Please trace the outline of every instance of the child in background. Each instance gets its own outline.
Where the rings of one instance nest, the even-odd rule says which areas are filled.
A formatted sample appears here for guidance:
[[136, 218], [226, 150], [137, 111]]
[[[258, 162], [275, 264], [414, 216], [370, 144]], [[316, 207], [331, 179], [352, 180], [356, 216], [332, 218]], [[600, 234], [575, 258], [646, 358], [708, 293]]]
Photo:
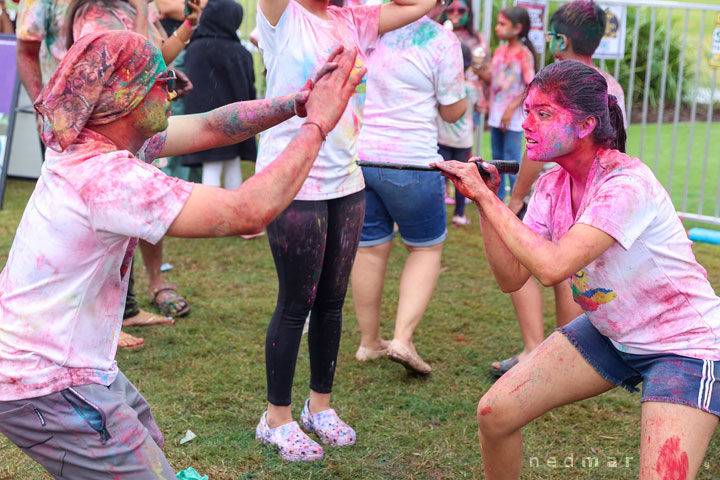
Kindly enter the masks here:
[[[466, 162], [470, 156], [473, 143], [473, 113], [477, 98], [477, 92], [475, 86], [467, 76], [472, 62], [472, 52], [466, 44], [461, 44], [464, 71], [466, 72], [465, 82], [466, 98], [467, 105], [465, 113], [460, 119], [453, 123], [446, 122], [438, 115], [436, 120], [438, 131], [438, 141], [439, 153], [445, 161], [450, 160], [457, 160]], [[465, 215], [465, 198], [456, 188], [455, 193], [455, 206], [452, 224], [456, 226], [465, 226], [470, 224], [470, 220]]]
[[[521, 102], [524, 91], [535, 75], [535, 51], [528, 37], [530, 26], [530, 19], [527, 11], [520, 7], [510, 7], [502, 10], [498, 15], [495, 31], [499, 40], [508, 42], [495, 49], [490, 72], [485, 69], [478, 72], [481, 79], [491, 84], [488, 123], [491, 128], [491, 143], [493, 159], [521, 161], [523, 141]], [[499, 198], [505, 199], [505, 179], [503, 178], [498, 194]], [[515, 180], [515, 175], [507, 175], [511, 190]]]

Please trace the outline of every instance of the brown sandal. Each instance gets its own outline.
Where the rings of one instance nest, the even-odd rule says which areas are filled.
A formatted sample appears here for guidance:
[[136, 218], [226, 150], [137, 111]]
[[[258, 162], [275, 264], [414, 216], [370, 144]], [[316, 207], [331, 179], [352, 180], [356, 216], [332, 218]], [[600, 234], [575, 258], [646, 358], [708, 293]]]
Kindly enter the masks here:
[[[190, 307], [186, 300], [180, 295], [177, 292], [177, 285], [171, 284], [161, 284], [158, 288], [154, 289], [151, 294], [151, 304], [159, 309], [162, 315], [169, 317], [182, 317], [186, 315], [190, 312]], [[180, 304], [180, 307], [179, 307], [175, 304]]]

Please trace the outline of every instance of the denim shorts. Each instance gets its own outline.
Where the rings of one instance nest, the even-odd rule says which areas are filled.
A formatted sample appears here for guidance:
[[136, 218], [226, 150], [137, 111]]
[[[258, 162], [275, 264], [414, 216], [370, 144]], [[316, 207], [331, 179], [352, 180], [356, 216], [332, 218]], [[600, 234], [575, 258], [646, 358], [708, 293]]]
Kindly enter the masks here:
[[363, 167], [362, 169], [365, 180], [366, 211], [360, 243], [361, 247], [376, 246], [391, 240], [395, 235], [394, 224], [398, 225], [399, 231], [404, 243], [409, 246], [420, 247], [432, 246], [442, 242], [447, 238], [446, 211], [444, 200], [445, 189], [443, 179], [438, 172], [416, 171]]
[[636, 386], [643, 381], [641, 402], [661, 402], [685, 405], [720, 416], [720, 385], [715, 385], [716, 379], [720, 378], [720, 362], [687, 357], [671, 353], [665, 353], [641, 355], [625, 353], [617, 349], [610, 339], [599, 332], [584, 313], [567, 325], [557, 330], [563, 333], [594, 369], [605, 379], [632, 392], [638, 391]]

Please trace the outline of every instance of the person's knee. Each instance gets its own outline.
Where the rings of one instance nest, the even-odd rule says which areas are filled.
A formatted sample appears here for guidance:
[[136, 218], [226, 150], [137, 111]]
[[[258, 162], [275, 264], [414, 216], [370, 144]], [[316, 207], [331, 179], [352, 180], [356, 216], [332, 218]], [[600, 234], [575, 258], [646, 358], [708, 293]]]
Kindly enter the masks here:
[[488, 398], [488, 393], [481, 398], [477, 408], [477, 416], [478, 428], [481, 442], [487, 440], [504, 436], [508, 434], [512, 431], [508, 426], [507, 415], [502, 403], [496, 399], [492, 399]]

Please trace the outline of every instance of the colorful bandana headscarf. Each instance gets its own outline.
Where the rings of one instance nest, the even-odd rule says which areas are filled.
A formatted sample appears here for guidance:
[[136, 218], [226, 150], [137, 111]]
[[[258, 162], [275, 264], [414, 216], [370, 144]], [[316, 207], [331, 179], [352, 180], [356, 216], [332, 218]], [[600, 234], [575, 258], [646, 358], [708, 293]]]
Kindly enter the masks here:
[[47, 147], [60, 152], [73, 143], [85, 126], [106, 124], [125, 116], [140, 103], [154, 85], [156, 78], [167, 69], [160, 51], [144, 37], [134, 32], [122, 31], [104, 31], [89, 34], [78, 40], [68, 52], [34, 104], [35, 109], [43, 118], [41, 138]]

